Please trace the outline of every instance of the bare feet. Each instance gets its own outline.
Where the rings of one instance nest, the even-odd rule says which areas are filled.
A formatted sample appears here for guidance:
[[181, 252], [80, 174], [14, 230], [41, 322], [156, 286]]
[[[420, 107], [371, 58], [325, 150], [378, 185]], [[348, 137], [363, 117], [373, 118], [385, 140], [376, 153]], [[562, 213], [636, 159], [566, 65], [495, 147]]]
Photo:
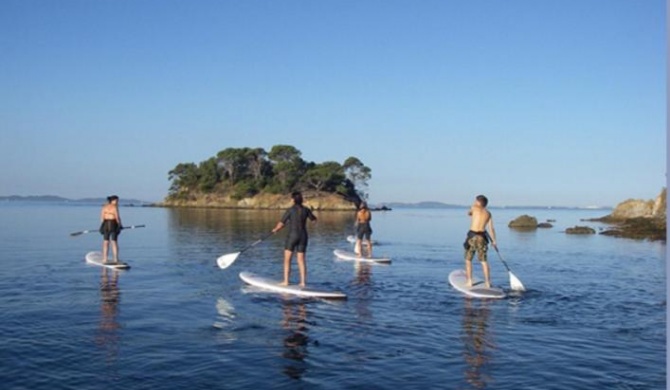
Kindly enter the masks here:
[[472, 285], [472, 279], [467, 279], [466, 282], [466, 286], [468, 287], [472, 287], [473, 283]]
[[305, 283], [301, 283], [300, 282], [299, 287], [304, 288], [306, 287]]
[[485, 285], [487, 288], [491, 288], [491, 283], [487, 281], [485, 284]]
[[278, 284], [281, 286], [287, 286], [289, 285], [288, 281], [284, 281]]

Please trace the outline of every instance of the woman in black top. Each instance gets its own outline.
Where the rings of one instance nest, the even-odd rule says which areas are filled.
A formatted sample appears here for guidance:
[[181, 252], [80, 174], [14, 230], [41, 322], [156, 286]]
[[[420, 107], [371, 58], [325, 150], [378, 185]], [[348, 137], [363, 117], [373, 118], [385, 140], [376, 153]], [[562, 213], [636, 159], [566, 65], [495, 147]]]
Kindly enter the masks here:
[[308, 242], [308, 236], [306, 228], [306, 220], [316, 221], [317, 219], [309, 208], [303, 206], [303, 198], [301, 193], [297, 191], [292, 193], [292, 197], [294, 204], [291, 208], [287, 210], [272, 232], [275, 233], [286, 226], [290, 227], [286, 237], [284, 255], [284, 279], [281, 285], [288, 285], [290, 276], [292, 255], [294, 251], [297, 252], [297, 261], [300, 274], [300, 286], [305, 288], [306, 280], [306, 269], [305, 254]]

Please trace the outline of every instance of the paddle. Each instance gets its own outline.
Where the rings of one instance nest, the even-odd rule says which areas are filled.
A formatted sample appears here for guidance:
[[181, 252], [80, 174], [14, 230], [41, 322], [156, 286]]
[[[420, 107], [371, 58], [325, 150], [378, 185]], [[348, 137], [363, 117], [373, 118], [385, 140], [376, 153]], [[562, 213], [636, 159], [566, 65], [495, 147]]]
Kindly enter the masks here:
[[503, 264], [507, 270], [509, 274], [510, 280], [510, 285], [512, 290], [515, 291], [525, 291], [525, 288], [521, 282], [512, 272], [500, 253], [496, 245], [494, 248], [500, 259]]
[[[70, 233], [71, 236], [77, 236], [93, 232], [99, 232], [99, 229], [89, 229], [91, 230], [86, 230]], [[122, 230], [140, 228], [142, 228], [146, 226], [142, 224], [143, 225], [139, 225], [123, 226], [121, 228]]]
[[237, 258], [240, 254], [250, 249], [256, 245], [260, 243], [269, 237], [274, 234], [274, 232], [270, 232], [256, 241], [237, 252], [223, 255], [217, 259], [217, 265], [222, 269], [228, 268]]

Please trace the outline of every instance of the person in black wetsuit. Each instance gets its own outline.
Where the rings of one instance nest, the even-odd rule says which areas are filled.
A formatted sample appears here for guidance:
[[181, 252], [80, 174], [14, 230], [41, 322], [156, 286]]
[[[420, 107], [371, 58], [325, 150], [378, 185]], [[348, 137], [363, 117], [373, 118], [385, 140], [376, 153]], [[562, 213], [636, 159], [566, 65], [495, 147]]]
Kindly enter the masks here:
[[306, 220], [316, 221], [317, 219], [309, 208], [303, 206], [303, 198], [301, 193], [297, 191], [292, 193], [292, 197], [294, 204], [291, 208], [286, 211], [272, 232], [275, 233], [288, 225], [289, 231], [286, 237], [284, 255], [284, 274], [283, 285], [288, 285], [291, 268], [291, 261], [294, 250], [297, 253], [297, 259], [300, 275], [300, 286], [304, 287], [306, 283], [306, 269], [305, 254], [308, 242], [308, 236], [306, 228]]

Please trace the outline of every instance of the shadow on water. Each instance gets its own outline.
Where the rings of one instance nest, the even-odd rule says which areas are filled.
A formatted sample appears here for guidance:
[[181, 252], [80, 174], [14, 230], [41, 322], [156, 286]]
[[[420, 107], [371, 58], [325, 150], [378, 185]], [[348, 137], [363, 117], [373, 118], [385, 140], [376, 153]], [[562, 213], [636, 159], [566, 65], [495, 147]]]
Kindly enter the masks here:
[[120, 337], [119, 332], [122, 326], [118, 321], [118, 317], [121, 294], [119, 287], [119, 272], [102, 267], [100, 285], [100, 319], [96, 336], [96, 345], [102, 349], [106, 366], [113, 370], [108, 371], [109, 375], [118, 378], [118, 374], [115, 368], [119, 359]]
[[489, 371], [493, 354], [496, 348], [489, 327], [489, 319], [491, 312], [490, 308], [491, 302], [485, 299], [473, 299], [465, 298], [464, 302], [462, 326], [463, 356], [466, 364], [464, 374], [466, 383], [477, 389], [483, 389], [488, 388], [491, 377]]

